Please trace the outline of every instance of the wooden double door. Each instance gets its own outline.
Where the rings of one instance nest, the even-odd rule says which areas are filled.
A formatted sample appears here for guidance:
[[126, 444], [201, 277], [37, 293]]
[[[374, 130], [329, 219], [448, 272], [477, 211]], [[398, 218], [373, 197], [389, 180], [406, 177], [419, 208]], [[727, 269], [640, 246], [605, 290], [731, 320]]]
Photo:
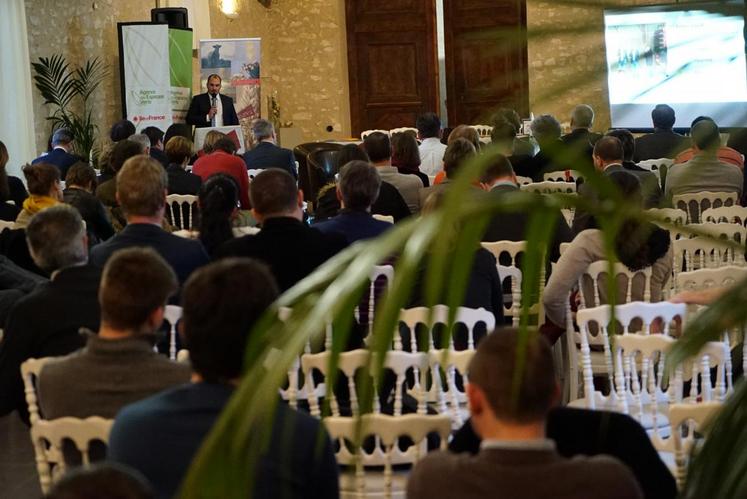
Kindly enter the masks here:
[[[429, 111], [438, 112], [440, 107], [435, 0], [346, 0], [347, 35], [352, 128], [354, 136], [367, 129], [389, 129], [401, 126], [414, 126], [417, 115]], [[446, 101], [450, 125], [484, 123], [497, 107], [511, 107], [523, 115], [528, 115], [528, 83], [526, 37], [526, 0], [443, 0], [445, 59]]]

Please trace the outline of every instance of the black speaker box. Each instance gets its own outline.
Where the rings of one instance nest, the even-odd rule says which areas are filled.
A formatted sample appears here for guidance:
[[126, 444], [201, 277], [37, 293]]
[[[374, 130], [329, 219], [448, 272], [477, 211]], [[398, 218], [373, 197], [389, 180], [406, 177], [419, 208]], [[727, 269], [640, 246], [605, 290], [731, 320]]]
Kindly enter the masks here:
[[151, 22], [160, 23], [168, 23], [170, 28], [182, 28], [184, 29], [189, 28], [188, 21], [188, 10], [185, 8], [155, 8], [151, 10]]

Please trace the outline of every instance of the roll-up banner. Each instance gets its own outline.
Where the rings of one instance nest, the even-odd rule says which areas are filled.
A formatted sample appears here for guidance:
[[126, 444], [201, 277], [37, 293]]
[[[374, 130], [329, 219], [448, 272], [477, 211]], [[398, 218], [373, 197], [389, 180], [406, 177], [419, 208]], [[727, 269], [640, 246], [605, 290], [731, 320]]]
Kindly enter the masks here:
[[155, 126], [165, 131], [173, 122], [184, 122], [191, 98], [192, 75], [191, 64], [192, 31], [188, 29], [174, 29], [165, 24], [140, 22], [138, 23], [118, 23], [121, 84], [123, 112], [124, 117], [134, 123], [138, 132], [149, 126]]

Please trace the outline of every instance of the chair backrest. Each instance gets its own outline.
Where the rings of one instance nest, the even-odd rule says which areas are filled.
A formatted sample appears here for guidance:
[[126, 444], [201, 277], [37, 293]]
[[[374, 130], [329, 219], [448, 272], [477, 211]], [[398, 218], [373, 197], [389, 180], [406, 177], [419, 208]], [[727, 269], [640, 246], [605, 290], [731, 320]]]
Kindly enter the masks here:
[[[457, 374], [461, 376], [463, 382], [462, 386], [468, 382], [468, 367], [474, 355], [474, 350], [453, 351], [444, 349], [440, 349], [429, 351], [429, 359], [432, 376], [432, 381], [436, 388], [438, 408], [441, 414], [451, 414], [453, 428], [460, 428], [468, 417], [465, 408], [467, 400], [465, 392], [459, 388], [457, 381]], [[445, 390], [442, 384], [445, 378], [446, 384]]]
[[[335, 454], [339, 465], [354, 465], [354, 480], [348, 491], [345, 485], [351, 482], [342, 480], [342, 496], [346, 497], [352, 494], [356, 497], [393, 497], [394, 487], [392, 466], [400, 464], [414, 464], [427, 452], [426, 437], [434, 432], [440, 436], [440, 448], [444, 451], [451, 429], [451, 421], [447, 416], [410, 414], [399, 416], [392, 416], [377, 414], [366, 414], [359, 422], [357, 418], [347, 417], [328, 417], [323, 421], [331, 438], [339, 442], [339, 448]], [[379, 487], [369, 491], [365, 470], [367, 466], [380, 466], [384, 466], [384, 477], [383, 490]], [[375, 436], [375, 447], [370, 451], [362, 443], [366, 436]], [[408, 447], [404, 451], [401, 447], [407, 440], [400, 437], [409, 437]], [[403, 497], [404, 490], [398, 490], [398, 497]]]
[[530, 177], [520, 176], [516, 175], [516, 180], [519, 186], [526, 185], [533, 183], [533, 179]]
[[310, 189], [307, 165], [307, 158], [308, 154], [316, 150], [340, 150], [344, 145], [332, 142], [310, 142], [297, 145], [293, 150], [294, 156], [296, 161], [298, 173], [298, 184], [304, 195], [304, 200], [315, 202], [316, 200], [309, 197]]
[[747, 227], [747, 207], [737, 206], [723, 206], [718, 208], [710, 208], [703, 210], [701, 217], [702, 221], [708, 223], [736, 223]]
[[407, 132], [413, 133], [417, 136], [418, 132], [417, 128], [411, 127], [400, 127], [389, 130], [389, 135], [391, 136], [397, 133], [409, 133]]
[[704, 268], [716, 268], [729, 265], [743, 266], [747, 264], [743, 251], [736, 251], [724, 242], [704, 237], [694, 237], [687, 239], [679, 239], [672, 241], [674, 257], [673, 269], [675, 276], [682, 271], [691, 271]]
[[177, 324], [181, 319], [183, 310], [182, 307], [174, 305], [167, 305], [165, 308], [164, 319], [169, 325], [169, 357], [172, 361], [177, 359]]
[[368, 290], [364, 297], [363, 301], [355, 310], [356, 318], [359, 324], [367, 327], [367, 333], [366, 340], [372, 334], [375, 315], [375, 308], [378, 301], [383, 294], [390, 286], [394, 278], [394, 268], [390, 265], [377, 265], [372, 268], [369, 278], [370, 282]]
[[394, 224], [394, 217], [390, 215], [372, 214], [373, 218], [377, 220], [387, 222], [391, 224]]
[[638, 162], [638, 166], [644, 169], [649, 171], [656, 172], [663, 167], [667, 167], [668, 168], [672, 166], [675, 160], [668, 158], [660, 158], [658, 159], [651, 159]]
[[717, 268], [707, 268], [686, 272], [677, 273], [675, 280], [675, 287], [676, 291], [693, 290], [701, 290], [716, 287], [727, 287], [747, 278], [747, 267], [729, 265]]
[[645, 211], [654, 217], [659, 221], [666, 222], [677, 225], [684, 225], [687, 220], [687, 213], [683, 210], [672, 208], [652, 208]]
[[360, 133], [361, 140], [365, 140], [365, 138], [373, 133], [378, 132], [383, 133], [388, 136], [390, 136], [390, 132], [389, 130], [377, 129], [369, 129], [371, 130], [366, 130]]
[[477, 131], [478, 135], [482, 138], [489, 137], [491, 136], [493, 130], [493, 126], [487, 125], [470, 125], [470, 127]]
[[[449, 308], [444, 305], [436, 305], [432, 308], [424, 307], [418, 307], [407, 309], [402, 309], [400, 313], [399, 322], [407, 328], [409, 335], [410, 350], [414, 352], [435, 349], [434, 334], [433, 328], [438, 324], [447, 324], [449, 317]], [[495, 327], [495, 317], [493, 313], [483, 308], [474, 309], [465, 307], [458, 307], [455, 319], [455, 325], [462, 324], [467, 328], [467, 336], [466, 349], [475, 349], [475, 329], [478, 324], [484, 324], [488, 333], [492, 332]], [[416, 329], [418, 325], [424, 325], [428, 330], [428, 347], [418, 345], [418, 336]], [[403, 344], [401, 336], [395, 333], [394, 338], [394, 350], [403, 350]], [[448, 331], [448, 343], [451, 349], [455, 349], [453, 331]]]
[[[616, 300], [618, 304], [631, 302], [635, 299], [640, 301], [649, 302], [651, 298], [651, 290], [652, 268], [650, 267], [631, 272], [623, 263], [615, 262], [613, 266], [613, 273], [618, 284]], [[579, 291], [581, 299], [581, 306], [587, 308], [601, 305], [603, 300], [610, 299], [601, 294], [606, 292], [607, 288], [606, 281], [609, 277], [610, 266], [609, 261], [600, 260], [590, 264], [587, 269], [579, 278]], [[642, 296], [632, 296], [637, 282], [642, 284]], [[587, 279], [592, 282], [589, 288]]]
[[247, 172], [249, 179], [252, 180], [264, 170], [262, 169], [248, 169]]
[[695, 223], [682, 226], [681, 230], [670, 230], [671, 237], [674, 239], [698, 237], [698, 236], [685, 231], [685, 229], [690, 229], [706, 235], [702, 237], [709, 236], [715, 238], [735, 241], [735, 242], [744, 244], [747, 234], [747, 229], [740, 224], [728, 223]]
[[543, 181], [562, 182], [575, 182], [584, 177], [581, 172], [574, 170], [560, 170], [558, 171], [550, 172], [543, 174]]
[[735, 192], [717, 192], [703, 191], [703, 192], [683, 194], [673, 196], [673, 204], [675, 208], [682, 209], [688, 213], [688, 223], [699, 223], [701, 220], [701, 213], [707, 209], [713, 208], [733, 206], [737, 205], [739, 195]]
[[310, 153], [307, 158], [306, 164], [308, 172], [309, 186], [310, 191], [309, 194], [311, 202], [315, 202], [319, 191], [326, 184], [334, 181], [337, 170], [337, 156], [338, 152], [335, 150], [317, 150]]
[[6, 230], [12, 230], [13, 226], [14, 226], [15, 222], [7, 221], [0, 221], [0, 233]]
[[55, 478], [63, 475], [66, 467], [65, 460], [51, 461], [45, 457], [49, 455], [55, 455], [62, 456], [63, 443], [69, 441], [73, 443], [82, 457], [82, 463], [85, 467], [92, 462], [89, 453], [90, 443], [97, 441], [107, 445], [113, 421], [96, 416], [83, 419], [65, 417], [53, 420], [39, 420], [32, 424], [31, 430], [31, 437], [35, 448], [46, 451], [36, 454], [36, 463], [42, 492], [46, 494]]
[[169, 194], [166, 199], [166, 212], [171, 224], [179, 229], [191, 230], [196, 222], [195, 218], [197, 207], [197, 196], [193, 195], [187, 195]]
[[[707, 437], [707, 431], [711, 426], [713, 419], [718, 416], [723, 404], [719, 402], [705, 402], [707, 403], [691, 404], [682, 403], [672, 404], [669, 408], [670, 433], [673, 439], [673, 448], [675, 460], [675, 477], [679, 490], [684, 486], [687, 473], [688, 459], [697, 435]], [[683, 428], [687, 423], [687, 429]]]
[[40, 414], [38, 395], [36, 391], [36, 382], [43, 366], [53, 359], [53, 357], [45, 357], [43, 358], [31, 358], [23, 362], [20, 367], [22, 378], [24, 385], [24, 393], [30, 416], [30, 421], [32, 424], [41, 418], [41, 412]]
[[562, 193], [576, 193], [577, 191], [575, 182], [564, 182], [545, 181], [541, 182], [536, 182], [520, 186], [521, 189], [529, 192], [535, 192], [543, 194]]

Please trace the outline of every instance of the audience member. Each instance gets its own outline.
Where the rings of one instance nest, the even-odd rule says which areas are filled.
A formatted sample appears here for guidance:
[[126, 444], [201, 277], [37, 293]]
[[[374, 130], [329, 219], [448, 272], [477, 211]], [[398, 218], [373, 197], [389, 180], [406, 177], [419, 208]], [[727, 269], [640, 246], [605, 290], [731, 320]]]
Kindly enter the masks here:
[[[640, 182], [644, 198], [644, 209], [659, 207], [662, 203], [663, 194], [656, 174], [637, 165], [633, 160], [635, 149], [635, 140], [633, 134], [629, 131], [625, 129], [610, 130], [606, 135], [617, 138], [621, 142], [623, 149], [623, 158], [622, 165], [625, 170], [630, 172], [638, 178]], [[616, 171], [613, 169], [608, 169], [607, 172]]]
[[37, 163], [30, 165], [23, 166], [23, 172], [26, 179], [29, 191], [29, 197], [23, 202], [23, 208], [16, 219], [12, 229], [24, 229], [28, 224], [32, 216], [46, 208], [59, 204], [62, 200], [62, 191], [60, 181], [60, 171], [56, 166], [46, 163]]
[[581, 165], [579, 163], [584, 156], [577, 154], [570, 155], [569, 150], [560, 139], [562, 130], [559, 122], [552, 115], [540, 115], [533, 120], [531, 124], [532, 135], [539, 146], [539, 152], [529, 160], [515, 166], [515, 171], [517, 175], [531, 178], [536, 182], [542, 181], [545, 173], [561, 170], [572, 169], [580, 169]]
[[219, 173], [209, 177], [200, 189], [199, 194], [200, 217], [199, 222], [199, 238], [210, 257], [214, 256], [215, 250], [223, 243], [234, 238], [232, 226], [233, 219], [238, 215], [238, 188], [233, 178], [228, 175]]
[[[245, 348], [254, 325], [277, 297], [278, 291], [273, 278], [263, 265], [247, 259], [227, 259], [204, 268], [197, 272], [186, 285], [183, 300], [184, 313], [182, 333], [194, 371], [192, 383], [174, 388], [124, 408], [117, 417], [110, 437], [109, 458], [139, 470], [154, 484], [159, 498], [170, 498], [175, 496], [194, 456], [240, 381]], [[338, 472], [333, 447], [320, 421], [290, 408], [278, 400], [270, 425], [265, 425], [252, 431], [251, 439], [259, 446], [264, 435], [270, 439], [256, 468], [254, 493], [241, 494], [259, 498], [338, 498]]]
[[[424, 187], [419, 178], [412, 175], [404, 175], [399, 173], [395, 167], [391, 166], [391, 145], [389, 136], [381, 132], [375, 132], [365, 137], [364, 142], [364, 148], [374, 166], [377, 168], [382, 181], [387, 182], [395, 187], [399, 192], [406, 203], [411, 213], [416, 213], [420, 210], [419, 191]], [[424, 154], [421, 149], [421, 156]]]
[[116, 196], [117, 188], [117, 178], [116, 176], [128, 159], [138, 155], [144, 155], [145, 153], [141, 145], [126, 139], [117, 143], [112, 150], [109, 162], [109, 166], [114, 175], [108, 180], [99, 183], [95, 191], [96, 196], [108, 210], [113, 225], [117, 231], [121, 230], [126, 224], [126, 218], [121, 209]]
[[63, 193], [63, 201], [77, 209], [85, 221], [90, 247], [113, 236], [115, 232], [112, 226], [105, 208], [99, 199], [92, 195], [96, 187], [96, 173], [92, 166], [79, 161], [68, 170], [65, 189]]
[[214, 146], [217, 141], [227, 137], [225, 134], [216, 130], [210, 130], [205, 136], [203, 141], [202, 148], [198, 153], [199, 157], [209, 154], [215, 151]]
[[94, 463], [94, 464], [69, 470], [53, 484], [45, 499], [156, 499], [151, 487], [141, 475], [128, 468], [111, 463]]
[[736, 166], [719, 161], [717, 155], [720, 145], [720, 137], [718, 125], [711, 120], [704, 120], [697, 123], [692, 129], [691, 134], [693, 146], [696, 153], [693, 158], [685, 163], [672, 166], [669, 170], [665, 187], [665, 198], [670, 201], [674, 195], [692, 193], [704, 191], [721, 192], [735, 192], [741, 197], [744, 179], [743, 172]]
[[495, 128], [499, 125], [503, 125], [505, 122], [509, 123], [514, 130], [514, 138], [511, 152], [503, 152], [509, 156], [515, 156], [512, 160], [516, 157], [533, 157], [535, 153], [536, 145], [529, 136], [518, 136], [522, 133], [522, 120], [515, 110], [508, 108], [499, 108], [493, 115], [490, 120], [490, 124]]
[[74, 137], [72, 131], [66, 128], [59, 128], [53, 133], [51, 141], [52, 150], [49, 152], [33, 160], [32, 164], [42, 163], [41, 162], [54, 165], [59, 169], [60, 178], [64, 178], [69, 168], [75, 163], [81, 160], [79, 156], [72, 154], [73, 149]]
[[256, 119], [252, 126], [252, 131], [256, 144], [254, 148], [245, 152], [243, 158], [247, 169], [255, 169], [278, 168], [283, 169], [290, 173], [294, 178], [298, 177], [294, 156], [291, 150], [282, 148], [277, 145], [277, 139], [276, 132], [272, 123], [264, 119]]
[[482, 146], [479, 134], [476, 129], [468, 125], [459, 125], [451, 131], [448, 137], [447, 146], [451, 144], [458, 139], [465, 139], [471, 143], [475, 149], [475, 150], [479, 152]]
[[146, 135], [149, 139], [150, 146], [149, 155], [163, 165], [164, 168], [168, 166], [169, 162], [164, 151], [165, 142], [164, 141], [164, 132], [155, 126], [150, 126], [143, 129], [142, 134]]
[[[72, 207], [62, 204], [40, 212], [32, 218], [26, 230], [26, 236], [30, 252], [37, 265], [52, 276], [49, 282], [35, 277], [27, 277], [30, 284], [38, 285], [33, 291], [16, 302], [4, 324], [4, 338], [0, 352], [0, 390], [4, 395], [0, 413], [4, 414], [17, 408], [24, 419], [28, 417], [19, 365], [28, 359], [64, 355], [76, 350], [85, 344], [85, 338], [78, 333], [81, 327], [96, 330], [99, 325], [99, 308], [97, 300], [101, 270], [88, 264], [88, 247], [85, 226], [79, 213]], [[9, 276], [8, 271], [4, 267], [2, 275]]]
[[562, 136], [561, 139], [567, 146], [575, 147], [588, 152], [591, 156], [591, 151], [595, 143], [602, 135], [591, 131], [594, 120], [594, 110], [588, 105], [582, 104], [577, 106], [572, 110], [570, 123], [572, 131]]
[[419, 152], [421, 161], [420, 170], [427, 175], [433, 176], [442, 170], [442, 162], [446, 147], [441, 141], [442, 132], [440, 119], [435, 113], [429, 112], [418, 116], [416, 120], [416, 127], [418, 131], [418, 138], [421, 142], [419, 148]]
[[192, 139], [192, 135], [191, 126], [184, 123], [174, 123], [168, 127], [164, 135], [163, 140], [163, 144], [168, 144], [171, 138], [178, 136], [188, 139], [191, 143]]
[[112, 142], [117, 143], [121, 141], [125, 140], [136, 133], [136, 128], [133, 123], [126, 119], [122, 119], [113, 124], [110, 130], [110, 138]]
[[186, 166], [190, 160], [193, 154], [193, 146], [192, 141], [181, 136], [174, 136], [166, 145], [166, 154], [168, 165], [166, 169], [168, 177], [168, 194], [197, 195], [203, 180], [196, 175], [186, 171]]
[[[734, 165], [743, 170], [744, 168], [744, 159], [739, 151], [727, 146], [722, 146], [720, 145], [717, 152], [717, 156], [720, 162]], [[696, 155], [696, 151], [694, 147], [691, 147], [678, 154], [674, 160], [674, 164], [679, 164], [684, 163], [692, 159]], [[691, 130], [698, 122], [706, 120], [714, 121], [712, 118], [705, 116], [697, 116], [691, 124]]]
[[164, 218], [165, 202], [167, 191], [166, 171], [155, 161], [141, 154], [127, 160], [117, 176], [117, 190], [116, 197], [127, 220], [127, 225], [122, 231], [107, 241], [96, 246], [91, 252], [91, 262], [102, 268], [116, 251], [136, 246], [145, 246], [153, 248], [170, 264], [177, 276], [180, 283], [184, 283], [192, 271], [208, 262], [208, 257], [201, 243], [167, 233], [161, 227]]
[[207, 180], [207, 178], [216, 173], [224, 173], [233, 177], [239, 187], [239, 193], [240, 205], [243, 210], [247, 210], [251, 208], [249, 196], [249, 180], [245, 163], [241, 158], [235, 155], [236, 147], [234, 143], [231, 139], [224, 135], [209, 147], [211, 147], [210, 152], [196, 161], [193, 167], [193, 173], [201, 178], [203, 182]]
[[150, 151], [151, 143], [149, 137], [143, 133], [138, 133], [131, 136], [126, 140], [134, 142], [140, 145], [143, 152], [143, 154], [150, 156]]
[[323, 233], [338, 233], [346, 238], [348, 243], [352, 244], [356, 241], [376, 237], [391, 227], [389, 223], [377, 220], [371, 215], [371, 206], [378, 196], [381, 180], [377, 171], [371, 164], [363, 161], [353, 161], [346, 164], [340, 171], [336, 191], [338, 199], [341, 203], [342, 209], [338, 215], [323, 222], [315, 224], [314, 228]]
[[419, 167], [421, 162], [416, 136], [412, 133], [405, 132], [403, 133], [396, 133], [391, 136], [392, 156], [392, 166], [396, 167], [399, 173], [415, 175], [419, 178], [425, 187], [429, 187], [429, 177], [420, 171]]
[[[553, 441], [548, 439], [545, 430], [548, 413], [559, 397], [559, 389], [554, 377], [552, 352], [544, 339], [530, 334], [525, 340], [516, 329], [500, 329], [482, 340], [469, 366], [470, 377], [466, 389], [473, 429], [483, 440], [477, 455], [431, 452], [415, 466], [408, 480], [407, 497], [411, 499], [514, 497], [543, 499], [547, 497], [579, 498], [598, 497], [629, 499], [642, 497], [639, 486], [630, 470], [616, 459], [606, 456], [564, 458], [559, 454]], [[515, 377], [517, 368], [521, 374]]]
[[666, 158], [674, 158], [681, 152], [688, 147], [686, 138], [672, 130], [676, 121], [675, 110], [666, 104], [658, 104], [652, 111], [651, 115], [654, 128], [654, 132], [637, 138], [635, 141], [635, 150], [634, 161], [637, 163], [644, 160]]
[[420, 196], [420, 203], [422, 206], [431, 194], [448, 189], [451, 183], [456, 177], [462, 166], [476, 154], [473, 144], [466, 139], [458, 138], [451, 142], [447, 148], [443, 158], [444, 168], [444, 180], [441, 181], [437, 178], [433, 186], [421, 190], [419, 194]]
[[255, 177], [251, 185], [251, 194], [254, 216], [263, 228], [258, 234], [245, 236], [228, 241], [215, 251], [217, 257], [239, 256], [256, 258], [268, 264], [279, 285], [281, 291], [285, 291], [310, 274], [319, 266], [346, 246], [345, 238], [336, 234], [323, 234], [315, 229], [309, 227], [302, 222], [302, 194], [298, 189], [294, 178], [284, 170], [269, 168]]
[[[546, 329], [547, 335], [555, 339], [566, 326], [566, 308], [570, 292], [591, 263], [607, 259], [602, 232], [597, 229], [589, 229], [579, 232], [558, 261], [544, 290], [543, 301], [548, 325]], [[634, 219], [625, 220], [615, 236], [615, 252], [618, 260], [632, 271], [637, 271], [651, 266], [652, 274], [650, 286], [651, 303], [662, 300], [662, 292], [671, 274], [673, 253], [671, 248], [669, 232], [649, 223], [642, 223]], [[623, 170], [609, 174], [609, 178], [618, 190], [621, 198], [634, 207], [642, 207], [643, 202], [640, 183], [631, 173]], [[636, 280], [631, 284], [633, 300], [642, 300], [644, 292], [642, 280]], [[595, 155], [603, 147], [610, 137], [602, 137], [595, 146]], [[598, 295], [604, 304], [607, 300], [606, 289], [602, 286]], [[590, 288], [583, 295], [589, 297], [596, 295]], [[621, 291], [616, 295], [622, 298], [626, 294]]]
[[[21, 179], [14, 176], [8, 175], [6, 168], [9, 158], [8, 151], [4, 143], [0, 140], [0, 220], [9, 221], [15, 221], [18, 214], [23, 203], [28, 196], [26, 189]], [[11, 200], [14, 204], [9, 203]]]
[[[123, 406], [142, 399], [163, 389], [190, 380], [189, 366], [173, 362], [153, 351], [155, 333], [162, 324], [167, 301], [177, 288], [176, 276], [167, 263], [151, 248], [129, 248], [118, 251], [104, 267], [98, 297], [101, 314], [101, 323], [97, 335], [89, 332], [86, 346], [74, 353], [51, 361], [41, 370], [38, 380], [39, 401], [42, 414], [49, 419], [67, 416], [83, 418], [95, 415], [112, 419]], [[148, 158], [154, 168], [163, 169], [153, 160]]]

